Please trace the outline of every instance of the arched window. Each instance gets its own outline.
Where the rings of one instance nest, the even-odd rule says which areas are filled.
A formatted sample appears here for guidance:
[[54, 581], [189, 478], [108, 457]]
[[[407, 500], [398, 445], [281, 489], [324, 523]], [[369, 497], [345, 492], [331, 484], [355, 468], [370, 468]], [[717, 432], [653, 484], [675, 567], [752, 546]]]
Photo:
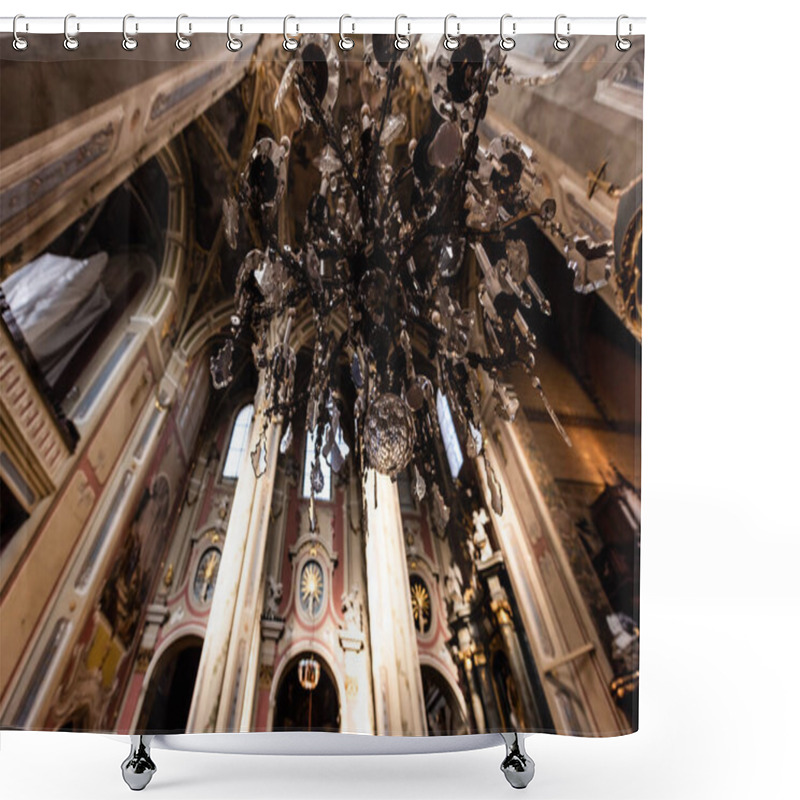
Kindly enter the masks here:
[[248, 404], [239, 411], [234, 424], [222, 473], [223, 478], [238, 479], [242, 465], [245, 459], [251, 427], [253, 422], [254, 410], [253, 404]]
[[[306, 499], [311, 497], [311, 481], [314, 458], [314, 431], [309, 431], [306, 436], [302, 490], [300, 495]], [[323, 480], [323, 487], [321, 492], [314, 494], [317, 501], [330, 501], [332, 497], [332, 482], [331, 467], [325, 457], [320, 452], [320, 469]], [[337, 432], [336, 442], [341, 451], [348, 452], [344, 441], [342, 432], [340, 428]]]
[[54, 404], [63, 404], [66, 413], [72, 417], [79, 397], [85, 398], [93, 387], [84, 385], [98, 369], [100, 361], [110, 361], [109, 373], [122, 353], [110, 354], [114, 342], [130, 342], [123, 335], [131, 316], [140, 306], [157, 277], [164, 250], [163, 232], [167, 225], [169, 188], [166, 177], [156, 159], [151, 159], [121, 185], [48, 244], [46, 250], [7, 276], [0, 285], [8, 313], [13, 320], [18, 345], [32, 361], [43, 391]]
[[442, 438], [453, 479], [457, 477], [463, 464], [463, 456], [449, 405], [445, 396], [441, 391], [437, 389], [436, 400], [437, 412]]
[[[308, 730], [338, 732], [341, 726], [341, 709], [337, 687], [331, 671], [327, 663], [315, 653], [308, 652], [298, 654], [288, 665], [282, 674], [276, 695], [272, 731], [295, 731]], [[313, 689], [307, 688], [301, 684], [298, 668], [301, 660], [312, 659], [318, 664], [318, 679]]]

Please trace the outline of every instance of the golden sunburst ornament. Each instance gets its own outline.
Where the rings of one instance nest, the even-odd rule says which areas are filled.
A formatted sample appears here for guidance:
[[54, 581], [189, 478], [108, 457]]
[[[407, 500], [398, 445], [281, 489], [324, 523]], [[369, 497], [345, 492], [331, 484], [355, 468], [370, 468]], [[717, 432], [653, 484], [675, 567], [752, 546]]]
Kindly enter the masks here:
[[304, 566], [301, 578], [301, 584], [300, 588], [302, 604], [314, 615], [321, 604], [323, 589], [323, 575], [320, 566], [315, 562], [309, 562]]
[[425, 633], [428, 629], [430, 625], [430, 597], [426, 587], [422, 582], [414, 581], [411, 587], [411, 599], [413, 616], [415, 625], [420, 632]]

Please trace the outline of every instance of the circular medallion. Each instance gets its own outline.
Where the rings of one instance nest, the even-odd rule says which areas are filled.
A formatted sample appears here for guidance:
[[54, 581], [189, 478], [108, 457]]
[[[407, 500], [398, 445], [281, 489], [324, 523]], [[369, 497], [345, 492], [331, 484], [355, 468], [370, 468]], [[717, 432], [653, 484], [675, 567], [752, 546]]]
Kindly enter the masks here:
[[313, 617], [317, 616], [322, 607], [324, 594], [324, 573], [318, 561], [310, 560], [304, 564], [300, 577], [300, 603], [303, 610]]
[[202, 603], [207, 603], [211, 601], [219, 569], [219, 565], [221, 557], [221, 551], [217, 548], [213, 547], [206, 550], [201, 557], [197, 567], [193, 584], [193, 590], [195, 598]]

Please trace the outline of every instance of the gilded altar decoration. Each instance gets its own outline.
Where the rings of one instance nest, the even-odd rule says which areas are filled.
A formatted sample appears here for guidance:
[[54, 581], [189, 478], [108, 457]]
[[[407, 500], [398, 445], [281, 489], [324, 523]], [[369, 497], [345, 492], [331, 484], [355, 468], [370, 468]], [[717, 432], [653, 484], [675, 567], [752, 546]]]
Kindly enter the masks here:
[[414, 577], [411, 583], [411, 602], [414, 621], [417, 630], [421, 633], [425, 633], [430, 629], [431, 615], [431, 602], [429, 592], [425, 584], [421, 579]]

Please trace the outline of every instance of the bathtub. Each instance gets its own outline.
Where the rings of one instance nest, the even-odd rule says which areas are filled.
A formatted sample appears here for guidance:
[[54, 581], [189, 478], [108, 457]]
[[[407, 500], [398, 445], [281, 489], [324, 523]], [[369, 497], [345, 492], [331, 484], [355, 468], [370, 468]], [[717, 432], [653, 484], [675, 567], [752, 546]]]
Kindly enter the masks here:
[[157, 770], [151, 751], [159, 749], [191, 752], [251, 755], [314, 755], [325, 756], [415, 754], [454, 752], [482, 749], [505, 743], [506, 755], [499, 767], [513, 788], [525, 788], [534, 777], [534, 763], [524, 750], [525, 733], [497, 733], [420, 737], [383, 736], [321, 732], [268, 732], [264, 733], [221, 733], [130, 735], [130, 753], [121, 766], [123, 778], [131, 790], [144, 790]]

